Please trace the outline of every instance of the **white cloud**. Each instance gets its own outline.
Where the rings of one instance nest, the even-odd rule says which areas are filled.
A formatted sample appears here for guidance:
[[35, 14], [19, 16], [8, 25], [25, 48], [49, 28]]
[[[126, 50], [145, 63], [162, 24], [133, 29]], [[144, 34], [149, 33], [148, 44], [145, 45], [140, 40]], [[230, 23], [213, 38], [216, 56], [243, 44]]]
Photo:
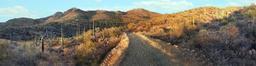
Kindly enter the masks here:
[[185, 0], [149, 0], [145, 1], [142, 1], [133, 3], [135, 4], [135, 6], [142, 8], [146, 8], [158, 10], [158, 9], [165, 10], [173, 10], [178, 11], [186, 9], [193, 6], [193, 4], [192, 3]]
[[12, 17], [32, 17], [33, 16], [30, 12], [29, 10], [22, 6], [12, 6], [14, 7], [10, 7], [0, 8], [0, 14], [1, 16]]

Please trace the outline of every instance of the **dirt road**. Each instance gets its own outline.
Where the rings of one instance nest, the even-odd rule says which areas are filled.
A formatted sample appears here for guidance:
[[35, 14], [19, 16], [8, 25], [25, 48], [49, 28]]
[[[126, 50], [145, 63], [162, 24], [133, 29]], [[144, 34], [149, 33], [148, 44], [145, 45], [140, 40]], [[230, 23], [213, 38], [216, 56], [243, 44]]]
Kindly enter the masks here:
[[159, 50], [154, 48], [151, 46], [147, 44], [146, 43], [145, 41], [141, 40], [138, 36], [131, 34], [129, 34], [130, 43], [128, 48], [126, 54], [123, 59], [119, 65], [122, 66], [174, 66], [171, 63], [171, 61], [167, 55], [163, 53]]

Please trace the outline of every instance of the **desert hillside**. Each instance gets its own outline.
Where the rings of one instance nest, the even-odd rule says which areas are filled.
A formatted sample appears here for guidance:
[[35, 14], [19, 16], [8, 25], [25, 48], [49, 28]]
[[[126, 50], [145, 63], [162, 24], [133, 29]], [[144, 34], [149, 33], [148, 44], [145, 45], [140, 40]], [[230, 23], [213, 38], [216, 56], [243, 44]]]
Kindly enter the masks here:
[[[131, 46], [128, 46], [127, 52], [124, 56], [124, 60], [120, 60], [121, 65], [127, 65], [127, 63], [134, 63], [130, 60], [142, 60], [140, 64], [151, 64], [149, 63], [145, 63], [141, 57], [146, 57], [145, 59], [151, 60], [155, 58], [160, 59], [159, 64], [164, 63], [171, 65], [175, 63], [171, 60], [169, 64], [168, 55], [162, 55], [163, 53], [156, 49], [145, 41], [158, 40], [159, 44], [163, 43], [164, 48], [177, 50], [177, 55], [182, 56], [178, 65], [209, 66], [251, 66], [256, 65], [256, 5], [250, 5], [252, 6], [238, 7], [228, 7], [224, 8], [210, 7], [201, 7], [188, 10], [171, 14], [162, 14], [139, 8], [124, 12], [120, 11], [111, 11], [103, 10], [85, 11], [78, 8], [72, 8], [63, 12], [57, 12], [54, 14], [49, 16], [36, 19], [28, 18], [14, 18], [0, 24], [0, 66], [4, 66], [8, 65], [13, 66], [66, 66], [98, 66], [102, 64], [105, 59], [114, 48], [118, 48], [117, 46], [125, 43], [122, 43], [123, 37], [129, 38], [130, 41], [125, 41]], [[150, 39], [145, 40], [137, 35], [137, 36], [132, 33], [139, 33]], [[157, 53], [156, 56], [152, 54]], [[141, 55], [138, 54], [142, 51]], [[164, 52], [168, 53], [168, 50]]]

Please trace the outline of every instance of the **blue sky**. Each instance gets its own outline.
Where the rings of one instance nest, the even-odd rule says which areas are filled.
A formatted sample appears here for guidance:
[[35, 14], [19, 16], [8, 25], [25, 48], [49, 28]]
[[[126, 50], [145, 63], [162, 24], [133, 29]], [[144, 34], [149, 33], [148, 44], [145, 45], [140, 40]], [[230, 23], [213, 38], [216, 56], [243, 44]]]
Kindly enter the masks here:
[[121, 11], [125, 11], [130, 10], [136, 8], [143, 8], [152, 11], [165, 14], [166, 13], [173, 13], [193, 8], [205, 6], [214, 6], [218, 7], [235, 6], [246, 6], [256, 2], [256, 0], [1, 0], [0, 3], [0, 22], [4, 22], [8, 20], [9, 19], [22, 17], [37, 18], [45, 17], [53, 14], [58, 11], [62, 12], [67, 10], [73, 7], [79, 8], [85, 10], [109, 10], [116, 11], [120, 10]]

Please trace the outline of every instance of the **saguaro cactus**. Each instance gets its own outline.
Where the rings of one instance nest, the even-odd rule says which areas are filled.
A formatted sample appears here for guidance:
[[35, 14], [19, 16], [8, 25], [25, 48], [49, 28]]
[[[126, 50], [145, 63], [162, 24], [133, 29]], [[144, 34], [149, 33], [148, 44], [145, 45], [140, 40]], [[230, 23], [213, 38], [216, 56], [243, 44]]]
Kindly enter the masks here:
[[64, 47], [64, 38], [63, 40], [64, 35], [63, 30], [63, 26], [61, 24], [61, 30], [60, 28], [61, 32], [61, 49], [65, 48]]
[[45, 38], [43, 34], [40, 39], [41, 45], [42, 46], [41, 49], [43, 53], [45, 48], [44, 45], [44, 38]]

